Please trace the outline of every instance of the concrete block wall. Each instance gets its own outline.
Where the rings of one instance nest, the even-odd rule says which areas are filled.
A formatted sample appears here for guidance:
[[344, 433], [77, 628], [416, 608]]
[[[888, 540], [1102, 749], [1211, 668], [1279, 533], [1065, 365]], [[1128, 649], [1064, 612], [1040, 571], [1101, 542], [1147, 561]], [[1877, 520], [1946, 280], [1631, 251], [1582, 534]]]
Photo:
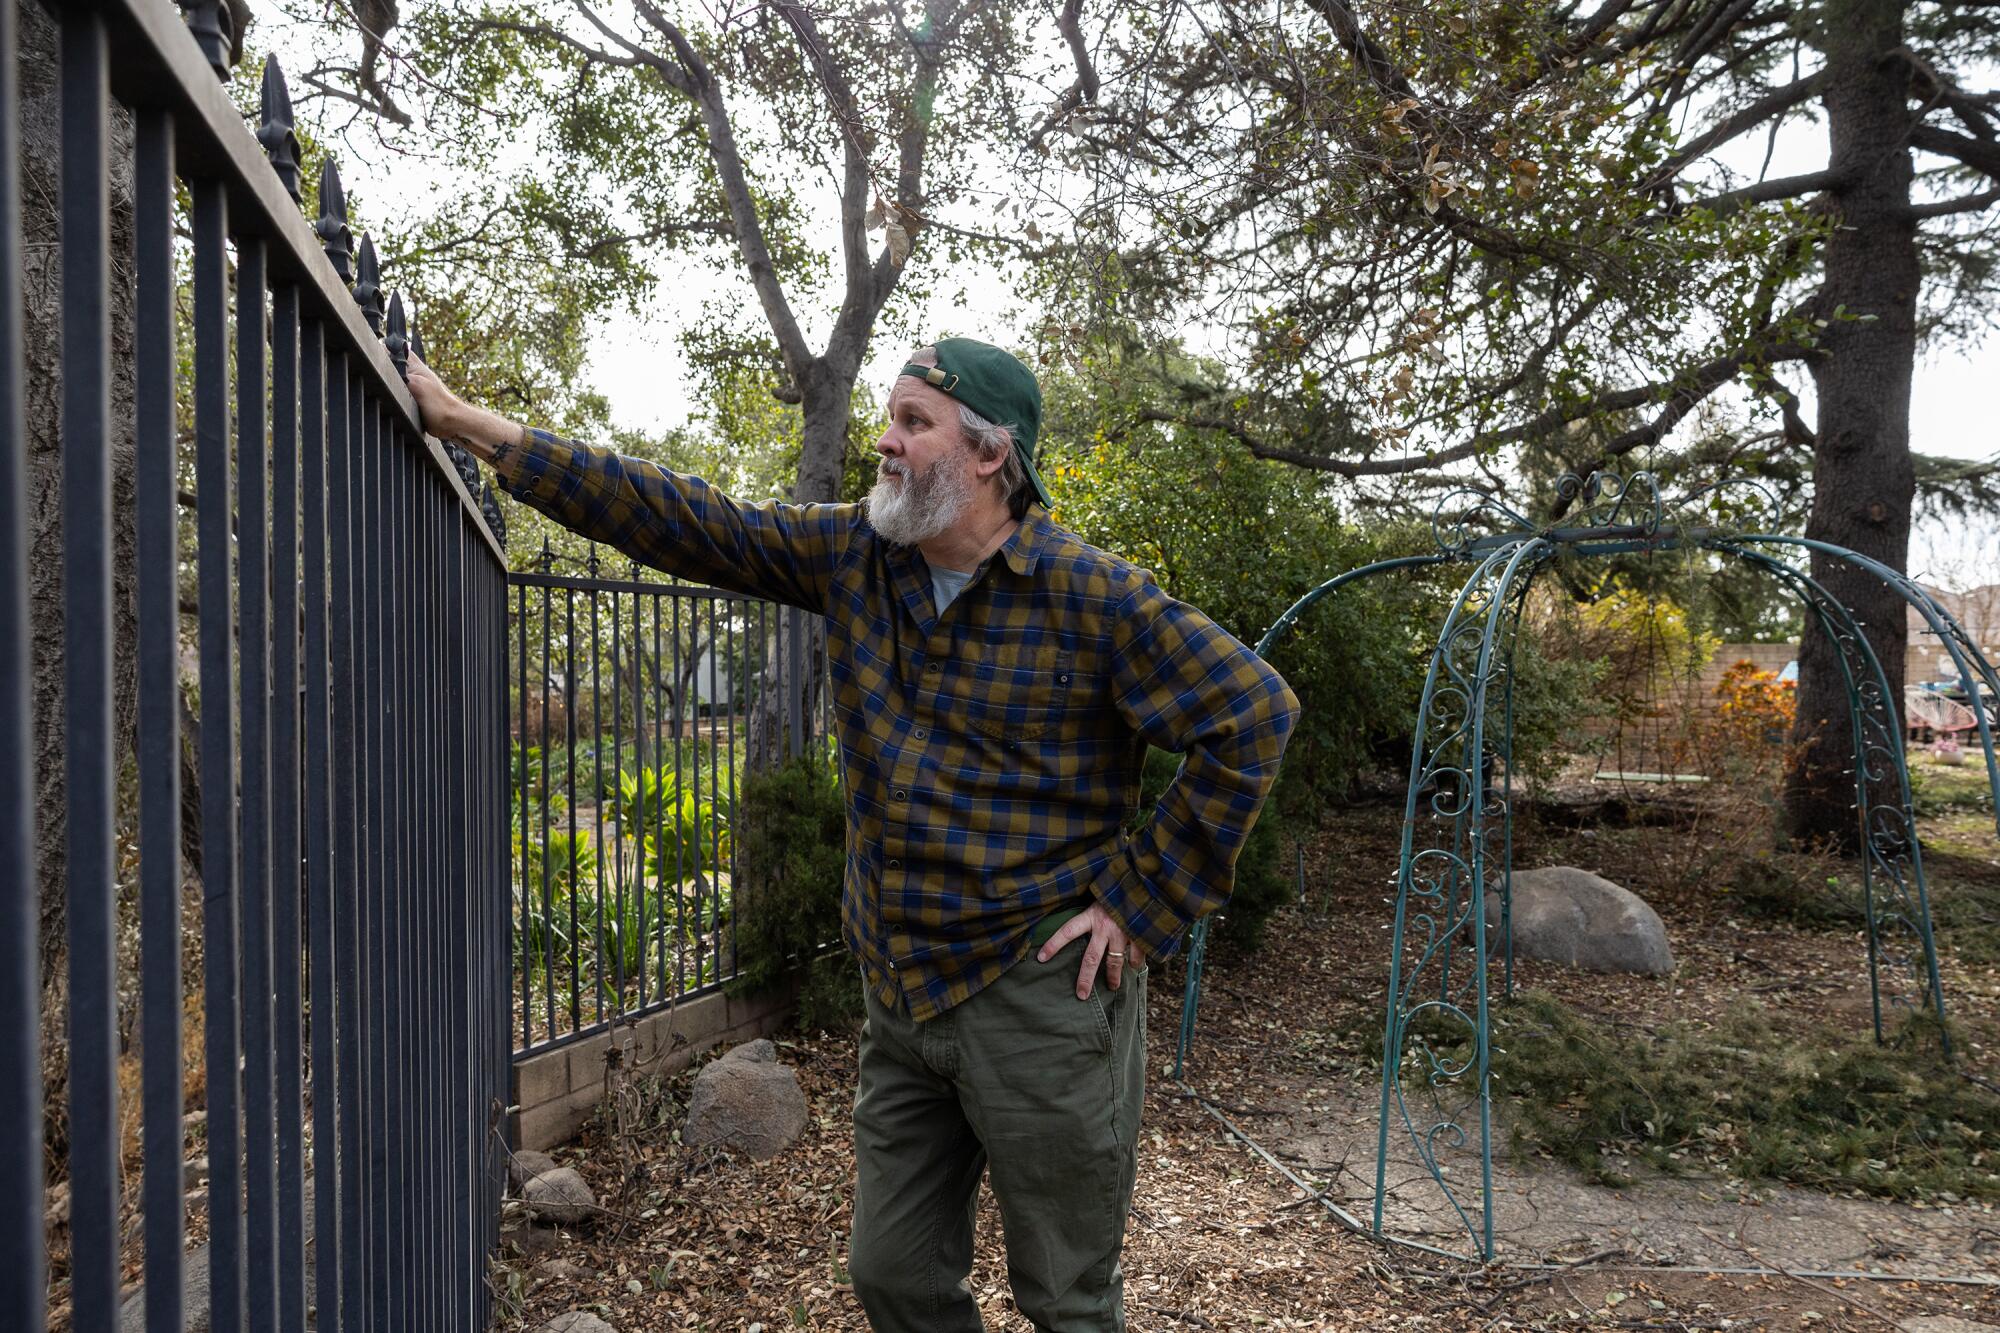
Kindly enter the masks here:
[[554, 1049], [517, 1055], [513, 1065], [508, 1137], [515, 1150], [545, 1150], [575, 1138], [605, 1098], [605, 1056], [616, 1047], [627, 1068], [642, 1067], [645, 1074], [671, 1075], [685, 1069], [700, 1053], [773, 1033], [790, 1023], [797, 992], [789, 987], [735, 996], [715, 991], [673, 1007], [625, 1021], [608, 1030]]

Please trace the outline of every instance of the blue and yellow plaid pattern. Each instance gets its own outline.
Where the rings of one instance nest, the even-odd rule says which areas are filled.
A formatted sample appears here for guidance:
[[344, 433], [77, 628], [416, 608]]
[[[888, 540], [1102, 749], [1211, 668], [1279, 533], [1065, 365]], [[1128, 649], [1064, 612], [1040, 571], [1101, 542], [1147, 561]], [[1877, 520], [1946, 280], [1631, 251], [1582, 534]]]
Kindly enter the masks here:
[[[1153, 960], [1175, 953], [1188, 926], [1227, 901], [1238, 855], [1275, 777], [1299, 704], [1277, 672], [1199, 611], [1164, 594], [1147, 571], [1084, 543], [1036, 506], [940, 616], [921, 551], [881, 539], [858, 504], [739, 503], [697, 478], [530, 430], [521, 444], [501, 447], [493, 463], [508, 491], [572, 529], [668, 573], [822, 613], [827, 623], [832, 693], [848, 798], [843, 933], [879, 999], [922, 1020], [944, 1012], [989, 985], [1029, 951], [1031, 929], [1052, 910], [1100, 901]], [[1182, 767], [1143, 828], [1132, 834], [1146, 744], [1184, 755]]]

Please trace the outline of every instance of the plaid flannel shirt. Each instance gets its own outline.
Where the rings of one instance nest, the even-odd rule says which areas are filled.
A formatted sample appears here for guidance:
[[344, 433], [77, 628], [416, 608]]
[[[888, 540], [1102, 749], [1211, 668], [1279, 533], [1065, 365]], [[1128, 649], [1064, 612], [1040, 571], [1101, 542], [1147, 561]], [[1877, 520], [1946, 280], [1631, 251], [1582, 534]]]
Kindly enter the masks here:
[[[1274, 779], [1299, 706], [1291, 689], [1266, 663], [1200, 612], [1164, 594], [1146, 570], [1085, 544], [1037, 506], [940, 615], [921, 551], [881, 539], [859, 505], [735, 501], [701, 479], [531, 430], [521, 444], [500, 447], [493, 464], [507, 490], [572, 529], [677, 576], [801, 607], [824, 616], [847, 804], [843, 934], [879, 999], [922, 1020], [944, 1012], [989, 985], [1029, 951], [1031, 928], [1050, 911], [1101, 902], [1153, 960], [1175, 953], [1188, 926], [1227, 901], [1238, 855]], [[1143, 827], [1131, 834], [1146, 744], [1184, 755], [1180, 770]]]

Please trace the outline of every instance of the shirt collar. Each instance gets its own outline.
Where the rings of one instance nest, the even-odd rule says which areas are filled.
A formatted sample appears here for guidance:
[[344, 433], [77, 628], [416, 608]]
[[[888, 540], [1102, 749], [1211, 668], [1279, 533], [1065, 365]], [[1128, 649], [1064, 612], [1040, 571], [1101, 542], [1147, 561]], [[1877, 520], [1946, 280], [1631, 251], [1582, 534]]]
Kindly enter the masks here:
[[1036, 568], [1048, 530], [1048, 510], [1037, 502], [1032, 502], [1014, 532], [1000, 549], [999, 553], [1016, 573], [1024, 575], [1032, 574]]
[[[997, 551], [982, 564], [982, 568], [996, 558], [1002, 559], [1012, 571], [1021, 575], [1030, 575], [1035, 571], [1052, 526], [1048, 510], [1037, 502], [1031, 502], [1027, 511], [1019, 521], [1015, 530]], [[915, 565], [922, 555], [916, 547], [892, 546], [892, 558], [904, 565]]]

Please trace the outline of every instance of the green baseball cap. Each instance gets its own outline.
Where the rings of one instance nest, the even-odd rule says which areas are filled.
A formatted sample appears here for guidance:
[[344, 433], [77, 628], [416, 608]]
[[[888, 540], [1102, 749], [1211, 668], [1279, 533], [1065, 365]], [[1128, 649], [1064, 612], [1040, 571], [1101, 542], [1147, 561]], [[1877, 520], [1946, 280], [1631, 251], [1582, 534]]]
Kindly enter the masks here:
[[1034, 458], [1043, 404], [1035, 374], [1022, 361], [999, 347], [969, 338], [946, 338], [935, 343], [937, 366], [906, 364], [901, 373], [919, 379], [949, 395], [993, 423], [1011, 427], [1015, 449], [1043, 506], [1053, 508], [1053, 501], [1036, 468]]

